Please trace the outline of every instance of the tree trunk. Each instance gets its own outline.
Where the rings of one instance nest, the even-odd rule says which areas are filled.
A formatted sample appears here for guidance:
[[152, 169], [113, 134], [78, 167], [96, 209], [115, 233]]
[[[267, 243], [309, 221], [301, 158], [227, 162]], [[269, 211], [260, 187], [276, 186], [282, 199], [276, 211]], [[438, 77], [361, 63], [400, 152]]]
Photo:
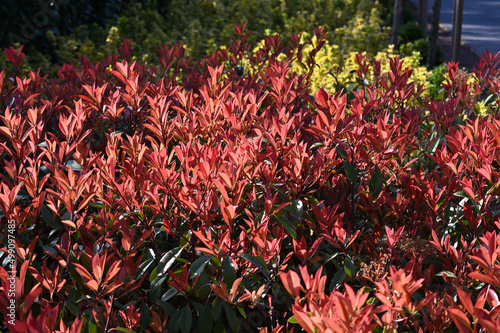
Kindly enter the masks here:
[[442, 0], [435, 0], [434, 2], [432, 20], [432, 26], [431, 31], [429, 37], [429, 42], [427, 58], [427, 69], [430, 69], [435, 66], [436, 58], [436, 52], [437, 42], [439, 31], [439, 25], [441, 6]]
[[428, 0], [419, 0], [418, 11], [418, 18], [419, 26], [423, 29], [425, 37], [426, 35], [427, 37], [427, 33], [428, 13]]
[[462, 26], [463, 8], [463, 0], [455, 0], [454, 12], [453, 23], [452, 48], [452, 61], [458, 62], [460, 53], [461, 37]]
[[398, 38], [399, 28], [401, 23], [401, 19], [403, 8], [403, 1], [405, 0], [395, 0], [394, 7], [393, 23], [392, 27], [391, 40], [391, 44], [393, 44], [396, 50], [397, 48], [398, 50]]

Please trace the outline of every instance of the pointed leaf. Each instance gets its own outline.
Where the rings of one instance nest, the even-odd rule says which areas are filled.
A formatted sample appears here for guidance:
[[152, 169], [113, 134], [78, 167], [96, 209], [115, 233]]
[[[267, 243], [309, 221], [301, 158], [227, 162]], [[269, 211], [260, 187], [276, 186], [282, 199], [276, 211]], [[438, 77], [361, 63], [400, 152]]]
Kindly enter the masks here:
[[304, 206], [302, 201], [298, 199], [292, 201], [290, 205], [289, 205], [284, 209], [287, 210], [291, 214], [295, 222], [299, 222], [303, 216]]
[[244, 253], [240, 254], [241, 257], [250, 262], [259, 268], [264, 274], [268, 279], [270, 276], [270, 272], [265, 262], [261, 257], [254, 256], [247, 254]]
[[183, 248], [180, 246], [175, 248], [164, 254], [160, 260], [158, 267], [157, 272], [158, 275], [162, 275], [166, 273], [168, 269], [172, 266], [175, 261], [180, 255], [182, 252]]
[[132, 330], [124, 327], [119, 327], [111, 329], [111, 331], [116, 331], [126, 333], [134, 333], [136, 332]]
[[204, 255], [196, 260], [191, 266], [189, 270], [190, 276], [191, 280], [192, 279], [200, 274], [204, 269], [206, 265], [214, 256], [212, 255]]
[[345, 270], [346, 269], [342, 268], [341, 269], [337, 271], [331, 281], [329, 286], [331, 291], [335, 290], [336, 289], [342, 284], [344, 280], [347, 275]]
[[166, 291], [162, 297], [161, 296], [161, 301], [166, 302], [171, 298], [179, 293], [176, 288], [170, 288], [167, 292]]
[[195, 302], [194, 305], [199, 315], [198, 322], [198, 326], [197, 328], [200, 333], [211, 333], [213, 328], [213, 321], [210, 307]]
[[461, 333], [470, 332], [471, 330], [470, 321], [468, 317], [461, 311], [457, 308], [449, 308], [448, 311], [450, 314], [457, 327]]
[[281, 224], [292, 238], [295, 239], [297, 238], [297, 232], [295, 227], [293, 223], [286, 218], [283, 213], [284, 212], [280, 212], [276, 214], [275, 213], [274, 217], [279, 224]]
[[239, 325], [239, 321], [237, 316], [233, 309], [226, 303], [224, 306], [225, 311], [229, 324], [230, 327], [233, 332], [238, 332]]
[[180, 327], [182, 333], [186, 333], [190, 332], [192, 323], [192, 319], [191, 310], [187, 304], [182, 310], [182, 312], [179, 319], [180, 323], [179, 327]]
[[343, 167], [346, 173], [346, 176], [349, 181], [353, 184], [358, 184], [359, 182], [359, 177], [357, 169], [350, 163], [346, 161], [343, 162]]
[[236, 278], [236, 273], [233, 261], [229, 256], [225, 258], [222, 269], [223, 269], [223, 274], [224, 282], [228, 285], [233, 285], [233, 284], [237, 277]]

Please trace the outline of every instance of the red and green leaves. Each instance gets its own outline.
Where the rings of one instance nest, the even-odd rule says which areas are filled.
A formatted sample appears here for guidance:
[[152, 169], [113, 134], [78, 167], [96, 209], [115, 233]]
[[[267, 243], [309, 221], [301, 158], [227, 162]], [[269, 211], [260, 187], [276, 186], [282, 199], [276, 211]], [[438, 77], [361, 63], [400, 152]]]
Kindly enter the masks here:
[[[121, 265], [120, 261], [113, 261], [111, 256], [109, 259], [106, 254], [103, 255], [95, 254], [92, 259], [91, 270], [87, 270], [83, 265], [77, 263], [73, 263], [75, 269], [81, 276], [86, 286], [97, 294], [103, 296], [113, 292], [113, 291], [124, 283], [117, 279], [117, 275], [121, 269], [120, 265]], [[112, 262], [105, 274], [106, 265], [108, 261]]]
[[[19, 313], [17, 325], [26, 331], [189, 331], [196, 328], [234, 330], [255, 318], [255, 331], [292, 329], [297, 324], [307, 331], [439, 330], [490, 331], [498, 330], [499, 246], [500, 122], [496, 113], [482, 119], [472, 112], [486, 88], [498, 93], [498, 77], [487, 76], [497, 71], [498, 55], [486, 54], [470, 83], [455, 64], [450, 64], [444, 86], [446, 99], [423, 101], [422, 88], [410, 83], [411, 70], [404, 70], [400, 58], [390, 59], [390, 72], [381, 74], [379, 62], [372, 63], [378, 78], [370, 79], [372, 62], [363, 54], [356, 57], [358, 81], [347, 92], [309, 91], [310, 77], [294, 73], [291, 61], [300, 61], [308, 71], [314, 71], [316, 54], [324, 42], [324, 31], [316, 30], [317, 41], [307, 59], [302, 53], [307, 43], [294, 34], [288, 47], [276, 36], [271, 36], [256, 53], [242, 40], [198, 63], [185, 58], [181, 44], [159, 49], [163, 74], [138, 62], [130, 63], [130, 40], [121, 49], [122, 62], [114, 55], [95, 65], [83, 57], [80, 64], [62, 66], [57, 80], [39, 76], [39, 72], [19, 73], [0, 72], [0, 179], [0, 205], [3, 230], [12, 230], [14, 256], [21, 275], [15, 280]], [[10, 49], [5, 52], [17, 72], [23, 57], [21, 50]], [[9, 236], [3, 238], [2, 261], [9, 252]], [[2, 292], [8, 288], [6, 270], [1, 270]], [[4, 221], [14, 219], [15, 228], [9, 228]], [[0, 305], [10, 301], [2, 294]], [[244, 70], [233, 68], [245, 63]]]

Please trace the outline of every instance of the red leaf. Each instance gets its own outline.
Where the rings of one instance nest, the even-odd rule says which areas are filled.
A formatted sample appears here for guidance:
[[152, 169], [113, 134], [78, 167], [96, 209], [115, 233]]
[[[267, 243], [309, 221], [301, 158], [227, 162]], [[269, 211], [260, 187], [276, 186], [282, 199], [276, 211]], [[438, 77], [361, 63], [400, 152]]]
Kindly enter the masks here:
[[471, 330], [470, 322], [467, 316], [461, 311], [457, 308], [449, 308], [448, 311], [450, 314], [453, 320], [461, 333], [470, 332]]
[[311, 319], [307, 313], [300, 307], [294, 304], [292, 306], [292, 310], [295, 317], [299, 324], [306, 332], [311, 333], [315, 333], [315, 327], [312, 320]]
[[295, 298], [299, 296], [300, 295], [301, 285], [300, 277], [299, 276], [296, 272], [292, 271], [288, 271], [287, 273], [283, 272], [279, 275], [282, 282], [285, 288], [289, 293], [291, 295]]

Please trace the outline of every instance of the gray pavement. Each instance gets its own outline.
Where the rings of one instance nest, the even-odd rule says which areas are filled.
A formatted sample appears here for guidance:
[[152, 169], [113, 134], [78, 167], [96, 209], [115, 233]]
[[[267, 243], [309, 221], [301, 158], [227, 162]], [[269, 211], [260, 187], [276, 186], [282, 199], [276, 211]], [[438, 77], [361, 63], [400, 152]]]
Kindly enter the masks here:
[[[462, 29], [462, 35], [461, 40], [473, 48], [478, 55], [482, 55], [486, 49], [492, 53], [500, 52], [500, 0], [464, 0], [463, 22]], [[441, 25], [447, 30], [452, 31], [452, 27], [454, 6], [454, 0], [442, 0], [442, 5], [440, 19]], [[429, 15], [431, 14], [434, 1], [430, 0], [428, 2]], [[419, 0], [410, 0], [417, 5]]]

